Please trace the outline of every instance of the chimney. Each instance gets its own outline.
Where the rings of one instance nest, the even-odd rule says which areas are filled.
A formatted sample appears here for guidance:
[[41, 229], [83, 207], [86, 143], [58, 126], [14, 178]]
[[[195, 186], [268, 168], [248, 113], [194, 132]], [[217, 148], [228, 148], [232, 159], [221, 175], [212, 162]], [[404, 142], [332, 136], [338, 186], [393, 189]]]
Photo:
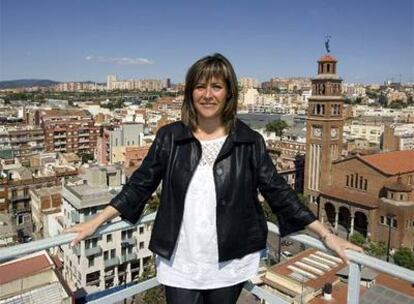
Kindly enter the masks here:
[[324, 287], [323, 288], [324, 299], [328, 301], [332, 300], [332, 284], [330, 283], [325, 283]]

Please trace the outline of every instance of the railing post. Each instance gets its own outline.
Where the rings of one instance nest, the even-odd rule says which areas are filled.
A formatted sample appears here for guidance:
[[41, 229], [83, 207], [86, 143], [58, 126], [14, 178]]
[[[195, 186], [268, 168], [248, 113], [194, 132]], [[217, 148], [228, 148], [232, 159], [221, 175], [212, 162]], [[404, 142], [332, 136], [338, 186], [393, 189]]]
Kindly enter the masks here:
[[358, 304], [359, 302], [360, 289], [361, 267], [358, 263], [351, 262], [349, 266], [348, 284], [347, 303], [350, 304]]

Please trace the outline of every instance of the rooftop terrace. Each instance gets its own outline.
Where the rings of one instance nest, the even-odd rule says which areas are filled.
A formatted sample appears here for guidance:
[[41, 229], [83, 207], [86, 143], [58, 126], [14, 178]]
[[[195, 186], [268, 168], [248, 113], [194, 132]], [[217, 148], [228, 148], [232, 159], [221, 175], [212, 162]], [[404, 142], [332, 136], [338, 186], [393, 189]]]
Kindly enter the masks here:
[[[362, 266], [390, 275], [394, 277], [408, 282], [414, 285], [414, 271], [395, 265], [386, 262], [358, 252], [347, 250], [346, 254], [350, 261], [347, 293], [346, 295], [347, 303], [352, 304], [361, 303], [360, 293], [361, 287], [360, 283]], [[27, 254], [45, 249], [70, 243], [76, 234], [64, 234], [58, 236], [0, 249], [0, 262], [8, 261]], [[87, 302], [92, 304], [115, 303], [145, 291], [159, 285], [155, 277], [148, 280], [125, 288], [95, 300]], [[284, 303], [289, 303], [283, 298], [271, 292], [267, 289], [255, 285], [251, 282], [247, 282], [244, 287], [249, 292], [271, 304]], [[306, 234], [296, 234], [288, 237], [291, 239], [300, 242], [306, 246], [316, 248], [315, 254], [323, 259], [327, 259], [322, 252], [328, 252], [328, 249], [318, 240]], [[123, 221], [101, 227], [94, 236], [98, 236], [120, 230], [131, 228], [131, 224]], [[155, 212], [143, 217], [135, 226], [152, 222], [155, 218]], [[279, 234], [279, 230], [277, 226], [268, 222], [269, 231]], [[380, 291], [371, 290], [369, 297], [377, 297]], [[338, 264], [331, 257], [332, 263]]]

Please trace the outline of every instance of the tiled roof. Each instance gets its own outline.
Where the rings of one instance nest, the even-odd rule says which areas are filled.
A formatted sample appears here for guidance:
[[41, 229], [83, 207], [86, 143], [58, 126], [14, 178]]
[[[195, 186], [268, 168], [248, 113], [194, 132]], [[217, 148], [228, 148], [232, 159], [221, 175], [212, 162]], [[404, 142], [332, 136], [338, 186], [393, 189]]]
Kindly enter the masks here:
[[346, 189], [342, 187], [334, 186], [326, 186], [321, 189], [321, 194], [324, 196], [335, 198], [340, 200], [344, 200], [348, 202], [364, 206], [373, 209], [378, 207], [379, 203], [378, 197], [376, 197], [368, 193], [363, 192], [355, 190]]
[[386, 174], [393, 175], [410, 172], [414, 172], [414, 150], [409, 150], [405, 151], [397, 151], [375, 154], [363, 156], [358, 157], [365, 162], [381, 171]]
[[322, 56], [318, 61], [321, 62], [337, 62], [337, 59], [335, 57], [330, 54], [326, 54]]
[[48, 269], [53, 268], [53, 265], [46, 256], [45, 254], [40, 255], [28, 258], [22, 259], [1, 265], [0, 268], [0, 285], [8, 283], [18, 279], [24, 278], [39, 273]]

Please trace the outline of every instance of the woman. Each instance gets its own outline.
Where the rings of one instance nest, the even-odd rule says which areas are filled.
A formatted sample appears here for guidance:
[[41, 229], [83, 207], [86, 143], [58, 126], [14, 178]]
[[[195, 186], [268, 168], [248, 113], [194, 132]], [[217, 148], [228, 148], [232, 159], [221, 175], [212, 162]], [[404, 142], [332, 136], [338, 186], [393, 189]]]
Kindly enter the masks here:
[[245, 281], [257, 273], [261, 250], [266, 247], [267, 229], [265, 218], [257, 197], [259, 190], [278, 217], [280, 231], [282, 236], [298, 231], [306, 227], [318, 234], [326, 245], [346, 261], [345, 249], [362, 250], [330, 233], [298, 199], [294, 192], [276, 171], [267, 152], [263, 137], [236, 118], [238, 93], [237, 78], [229, 61], [219, 53], [198, 60], [187, 72], [184, 101], [182, 108], [182, 121], [165, 126], [159, 130], [149, 151], [140, 168], [136, 170], [122, 190], [100, 214], [90, 221], [74, 226], [66, 231], [78, 233], [72, 245], [93, 234], [101, 224], [118, 215], [134, 224], [139, 220], [145, 204], [162, 180], [161, 199], [153, 229], [149, 248], [156, 254], [157, 278], [165, 286], [167, 303], [235, 303]]

